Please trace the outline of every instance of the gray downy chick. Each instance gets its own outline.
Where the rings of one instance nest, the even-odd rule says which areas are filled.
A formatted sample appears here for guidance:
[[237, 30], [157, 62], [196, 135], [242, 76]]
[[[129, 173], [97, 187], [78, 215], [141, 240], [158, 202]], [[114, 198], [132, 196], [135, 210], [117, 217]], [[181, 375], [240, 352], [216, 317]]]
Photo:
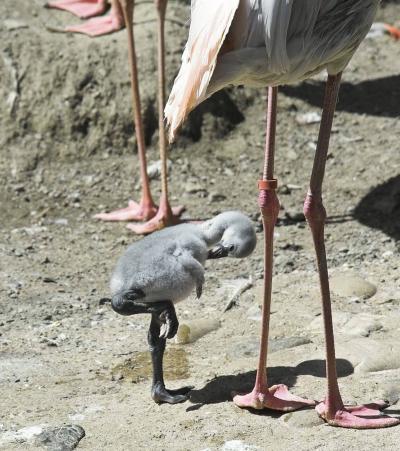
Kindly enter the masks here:
[[175, 311], [174, 304], [188, 297], [195, 288], [198, 299], [201, 295], [204, 278], [204, 264], [207, 259], [227, 257], [244, 258], [252, 253], [256, 245], [256, 234], [252, 223], [248, 217], [236, 210], [222, 213], [211, 219], [200, 224], [182, 224], [156, 232], [129, 246], [118, 262], [112, 276], [110, 284], [112, 299], [112, 307], [118, 314], [131, 315], [142, 313], [150, 313], [152, 317], [148, 334], [148, 341], [152, 358], [153, 368], [152, 398], [156, 402], [178, 403], [186, 400], [191, 387], [185, 387], [179, 390], [167, 390], [164, 385], [162, 362], [166, 339], [175, 336], [179, 325]]

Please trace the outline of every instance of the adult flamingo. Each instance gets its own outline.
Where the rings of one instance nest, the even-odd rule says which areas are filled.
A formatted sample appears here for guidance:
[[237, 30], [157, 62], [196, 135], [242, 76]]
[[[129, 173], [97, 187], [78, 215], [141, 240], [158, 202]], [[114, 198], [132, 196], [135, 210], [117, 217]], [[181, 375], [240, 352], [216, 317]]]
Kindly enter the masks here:
[[[131, 81], [133, 113], [138, 149], [142, 187], [142, 197], [139, 203], [130, 200], [127, 207], [108, 213], [101, 213], [94, 216], [98, 219], [109, 221], [148, 221], [143, 224], [128, 224], [127, 227], [138, 234], [147, 234], [164, 227], [179, 222], [179, 217], [184, 210], [182, 206], [171, 208], [168, 198], [167, 167], [167, 144], [163, 114], [163, 108], [165, 101], [165, 48], [164, 29], [167, 0], [154, 0], [157, 12], [158, 50], [158, 99], [159, 121], [159, 141], [161, 164], [161, 178], [162, 188], [160, 201], [158, 209], [153, 200], [151, 195], [147, 169], [145, 142], [140, 100], [136, 54], [133, 27], [134, 0], [112, 0], [112, 6], [110, 15], [94, 19], [80, 26], [68, 27], [68, 31], [88, 34], [92, 36], [96, 36], [114, 31], [119, 28], [109, 28], [117, 23], [121, 25], [127, 24], [128, 46]], [[79, 15], [89, 15], [98, 14], [101, 6], [107, 7], [106, 2], [102, 0], [61, 0], [60, 2], [50, 3], [49, 6], [67, 10]]]
[[263, 219], [265, 237], [263, 318], [259, 361], [255, 387], [250, 394], [236, 395], [233, 400], [239, 407], [288, 411], [316, 403], [290, 394], [286, 386], [278, 385], [268, 388], [267, 383], [266, 365], [271, 296], [273, 252], [273, 233], [279, 210], [279, 203], [276, 193], [277, 181], [274, 177], [274, 152], [278, 85], [303, 80], [325, 69], [328, 73], [320, 130], [309, 188], [304, 205], [304, 213], [311, 229], [316, 252], [321, 290], [326, 345], [327, 397], [315, 407], [319, 415], [332, 425], [353, 428], [379, 428], [399, 424], [400, 420], [379, 413], [387, 405], [383, 402], [359, 406], [344, 406], [337, 381], [333, 328], [328, 274], [324, 241], [324, 226], [326, 215], [322, 200], [322, 187], [332, 124], [342, 72], [371, 26], [380, 0], [230, 0], [192, 0], [191, 22], [188, 41], [183, 54], [181, 66], [165, 110], [167, 121], [170, 127], [170, 140], [174, 138], [177, 130], [192, 109], [210, 95], [226, 86], [244, 84], [256, 87], [269, 86], [265, 158], [262, 180], [258, 181], [259, 191], [259, 204]]

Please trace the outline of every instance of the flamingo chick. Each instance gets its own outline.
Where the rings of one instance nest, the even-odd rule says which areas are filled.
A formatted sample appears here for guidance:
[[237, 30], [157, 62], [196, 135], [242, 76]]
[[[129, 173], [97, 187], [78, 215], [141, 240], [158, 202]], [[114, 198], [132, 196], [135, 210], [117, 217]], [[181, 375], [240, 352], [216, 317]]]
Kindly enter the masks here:
[[157, 403], [178, 403], [186, 400], [191, 387], [185, 387], [179, 390], [166, 390], [163, 377], [163, 356], [167, 339], [175, 336], [179, 324], [175, 311], [174, 304], [188, 297], [192, 291], [196, 288], [197, 299], [201, 297], [204, 280], [204, 266], [206, 259], [226, 257], [243, 258], [251, 254], [256, 246], [256, 236], [254, 228], [249, 218], [240, 212], [230, 211], [221, 214], [201, 224], [182, 224], [159, 231], [129, 246], [118, 262], [111, 279], [112, 309], [122, 315], [132, 315], [142, 313], [151, 313], [151, 321], [148, 336], [153, 368], [153, 379], [151, 393], [153, 400]]
[[268, 388], [266, 369], [267, 347], [271, 299], [274, 227], [279, 213], [279, 203], [276, 193], [277, 181], [274, 177], [274, 152], [277, 106], [277, 86], [303, 80], [326, 69], [328, 74], [320, 131], [309, 188], [304, 205], [304, 213], [311, 229], [316, 252], [321, 289], [326, 346], [327, 392], [325, 400], [317, 405], [316, 411], [331, 425], [353, 428], [375, 428], [391, 426], [400, 423], [399, 419], [379, 415], [386, 404], [382, 402], [356, 407], [344, 406], [339, 389], [337, 377], [329, 284], [324, 239], [324, 226], [326, 215], [322, 200], [322, 187], [332, 124], [342, 72], [371, 27], [380, 1], [374, 0], [198, 0], [192, 1], [191, 22], [188, 40], [182, 58], [182, 63], [165, 110], [170, 130], [170, 139], [174, 138], [177, 130], [192, 109], [213, 93], [229, 85], [249, 85], [255, 87], [269, 87], [267, 118], [265, 159], [262, 178], [259, 182], [259, 202], [264, 224], [265, 255], [263, 316], [259, 362], [255, 386], [251, 394], [234, 396], [234, 402], [240, 407], [286, 411], [294, 410], [315, 403], [290, 394], [284, 384]]

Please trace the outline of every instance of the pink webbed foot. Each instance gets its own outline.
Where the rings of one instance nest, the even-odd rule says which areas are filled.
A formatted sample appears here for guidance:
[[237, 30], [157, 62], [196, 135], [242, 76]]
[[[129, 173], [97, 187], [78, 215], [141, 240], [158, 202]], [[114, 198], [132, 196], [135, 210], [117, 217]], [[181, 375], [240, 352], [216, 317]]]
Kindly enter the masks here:
[[381, 411], [389, 405], [383, 401], [377, 401], [379, 402], [358, 406], [344, 406], [336, 411], [329, 419], [328, 417], [327, 410], [327, 406], [325, 402], [319, 403], [315, 408], [321, 418], [323, 418], [329, 425], [347, 428], [362, 429], [372, 429], [390, 427], [400, 424], [400, 419], [384, 415]]
[[162, 229], [169, 226], [176, 225], [182, 222], [179, 218], [185, 210], [185, 206], [179, 206], [177, 207], [173, 207], [168, 213], [164, 208], [160, 208], [155, 216], [144, 224], [128, 224], [127, 227], [135, 233], [143, 235], [149, 234]]
[[233, 401], [238, 407], [245, 408], [250, 408], [259, 410], [264, 409], [268, 409], [286, 412], [292, 411], [309, 406], [315, 406], [315, 401], [305, 399], [290, 393], [286, 385], [281, 384], [275, 385], [263, 391], [258, 391], [255, 387], [251, 393], [244, 395], [236, 395], [233, 397]]
[[145, 202], [142, 200], [139, 204], [131, 199], [126, 208], [119, 209], [109, 213], [100, 213], [95, 215], [94, 218], [99, 219], [105, 221], [147, 221], [155, 216], [157, 212], [157, 207], [151, 202]]
[[83, 19], [92, 17], [100, 15], [105, 13], [108, 7], [107, 8], [106, 0], [59, 0], [61, 1], [50, 2], [46, 4], [46, 8], [53, 8], [62, 10], [67, 11]]
[[116, 14], [109, 13], [109, 15], [101, 17], [94, 18], [89, 20], [85, 23], [81, 25], [67, 26], [65, 29], [66, 32], [79, 33], [87, 35], [91, 37], [95, 37], [104, 35], [112, 33], [121, 30], [124, 26], [124, 22], [122, 18]]

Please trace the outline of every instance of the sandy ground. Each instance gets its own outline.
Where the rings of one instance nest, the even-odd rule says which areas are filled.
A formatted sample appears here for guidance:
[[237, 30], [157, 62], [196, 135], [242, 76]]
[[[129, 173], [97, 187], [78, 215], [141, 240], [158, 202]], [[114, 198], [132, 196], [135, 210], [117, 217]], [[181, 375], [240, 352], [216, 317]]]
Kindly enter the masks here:
[[[137, 160], [131, 120], [125, 36], [123, 32], [99, 39], [50, 33], [44, 26], [62, 26], [75, 20], [71, 15], [43, 9], [43, 1], [18, 0], [0, 3], [0, 119], [1, 220], [0, 261], [0, 448], [8, 450], [34, 448], [33, 441], [9, 438], [22, 427], [79, 424], [87, 431], [78, 448], [84, 450], [179, 450], [262, 449], [277, 450], [398, 449], [400, 427], [375, 431], [344, 430], [325, 426], [312, 410], [283, 415], [242, 411], [232, 405], [230, 391], [250, 389], [253, 384], [258, 353], [260, 286], [263, 231], [258, 231], [259, 245], [251, 257], [242, 261], [218, 261], [207, 263], [207, 279], [201, 300], [189, 299], [177, 307], [179, 320], [220, 319], [220, 327], [190, 345], [169, 344], [165, 363], [168, 386], [195, 385], [190, 401], [179, 405], [156, 405], [150, 400], [150, 369], [146, 343], [147, 317], [120, 317], [98, 301], [108, 295], [108, 278], [117, 258], [134, 238], [122, 224], [103, 224], [91, 219], [95, 212], [125, 205], [129, 197], [140, 197]], [[382, 398], [392, 402], [391, 413], [400, 415], [400, 329], [399, 260], [400, 214], [399, 138], [400, 70], [399, 44], [387, 37], [366, 40], [345, 73], [334, 128], [325, 184], [325, 201], [329, 217], [327, 229], [328, 260], [331, 269], [340, 384], [346, 403], [360, 403]], [[323, 75], [311, 81], [280, 90], [276, 172], [280, 182], [281, 214], [275, 237], [275, 259], [270, 353], [268, 361], [270, 383], [285, 382], [294, 393], [321, 400], [325, 390], [321, 311], [311, 238], [301, 213], [319, 124], [298, 125], [301, 114], [320, 111]], [[174, 203], [185, 203], [188, 217], [205, 218], [226, 209], [242, 209], [258, 222], [256, 182], [262, 163], [265, 93], [241, 88], [220, 93], [193, 114], [172, 152], [171, 191]], [[156, 123], [154, 11], [151, 3], [139, 2], [136, 15], [142, 97], [150, 162], [158, 159]], [[171, 2], [168, 12], [168, 81], [173, 82], [185, 38], [188, 9], [184, 2]], [[227, 313], [222, 311], [235, 290], [251, 276], [254, 284]], [[380, 15], [392, 23], [400, 18], [400, 3], [388, 2]], [[154, 180], [151, 187], [157, 199], [160, 181]], [[376, 294], [360, 292], [371, 287], [365, 280], [377, 288]]]

